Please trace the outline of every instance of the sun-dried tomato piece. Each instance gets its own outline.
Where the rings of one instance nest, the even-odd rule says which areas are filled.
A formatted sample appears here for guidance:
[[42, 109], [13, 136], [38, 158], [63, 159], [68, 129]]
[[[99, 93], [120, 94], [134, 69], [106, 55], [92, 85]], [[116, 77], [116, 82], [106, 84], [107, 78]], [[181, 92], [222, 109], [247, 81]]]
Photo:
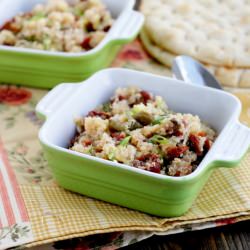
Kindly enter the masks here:
[[181, 130], [177, 130], [175, 131], [174, 131], [173, 135], [179, 137], [179, 136], [183, 136], [183, 132], [179, 131]]
[[154, 161], [159, 159], [159, 156], [157, 154], [149, 153], [147, 154], [142, 155], [136, 159], [139, 159], [137, 160], [144, 161], [148, 161], [149, 160]]
[[102, 152], [102, 148], [95, 148], [96, 153], [101, 153]]
[[11, 29], [11, 25], [13, 21], [11, 20], [12, 21], [8, 21], [5, 23], [3, 25], [0, 29], [0, 31], [5, 30], [10, 30]]
[[205, 137], [207, 136], [207, 133], [204, 131], [200, 131], [198, 134], [198, 136]]
[[161, 172], [161, 166], [160, 165], [158, 166], [151, 166], [149, 169], [150, 172], [159, 173]]
[[13, 19], [11, 20], [6, 22], [0, 29], [0, 31], [4, 30], [8, 30], [13, 32], [16, 33], [17, 33], [21, 30], [14, 25], [13, 24], [14, 20]]
[[151, 101], [151, 98], [150, 94], [146, 91], [140, 91], [140, 93], [142, 97], [143, 100], [142, 101], [145, 105], [150, 99]]
[[171, 122], [165, 125], [165, 131], [166, 135], [173, 136], [182, 136], [183, 134], [183, 132], [181, 130], [181, 125], [177, 120], [173, 119], [172, 118]]
[[144, 162], [148, 157], [146, 156], [148, 155], [141, 155], [141, 156], [137, 158], [137, 160], [142, 161]]
[[160, 157], [156, 154], [149, 153], [147, 154], [142, 155], [135, 160], [134, 159], [133, 166], [145, 169], [151, 172], [158, 173], [160, 173], [161, 169], [161, 161]]
[[212, 144], [212, 142], [207, 138], [204, 144], [204, 149], [206, 152], [211, 148]]
[[110, 114], [102, 111], [98, 111], [92, 110], [94, 111], [90, 111], [87, 116], [88, 117], [96, 117], [96, 116], [101, 118], [104, 119], [108, 119], [110, 118]]
[[121, 95], [119, 95], [118, 98], [119, 101], [126, 100], [126, 97]]
[[190, 148], [187, 146], [177, 146], [175, 147], [168, 148], [166, 154], [167, 152], [167, 158], [170, 159], [178, 158]]
[[90, 146], [92, 143], [92, 141], [88, 139], [86, 139], [83, 141], [83, 145], [86, 146]]
[[180, 171], [176, 171], [175, 175], [173, 175], [177, 177], [181, 175], [181, 172]]
[[111, 132], [111, 137], [117, 140], [118, 141], [120, 141], [126, 137], [126, 134], [123, 132], [113, 132], [112, 134]]
[[81, 44], [80, 44], [83, 49], [88, 50], [92, 49], [91, 44], [90, 46], [91, 37], [89, 36], [87, 37], [83, 40]]
[[200, 148], [200, 144], [199, 137], [194, 134], [190, 134], [189, 137], [189, 143], [190, 147], [198, 156], [202, 154], [202, 152]]

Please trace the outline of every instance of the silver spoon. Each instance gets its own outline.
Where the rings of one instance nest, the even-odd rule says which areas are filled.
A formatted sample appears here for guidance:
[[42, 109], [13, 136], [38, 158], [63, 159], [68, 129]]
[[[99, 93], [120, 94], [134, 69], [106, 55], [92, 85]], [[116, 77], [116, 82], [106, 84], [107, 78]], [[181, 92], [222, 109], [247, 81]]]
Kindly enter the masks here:
[[222, 89], [221, 85], [219, 83], [211, 73], [201, 64], [195, 60], [191, 57], [183, 55], [181, 56], [177, 56], [174, 60], [172, 66], [172, 71], [175, 78], [189, 83], [216, 88], [218, 89]]

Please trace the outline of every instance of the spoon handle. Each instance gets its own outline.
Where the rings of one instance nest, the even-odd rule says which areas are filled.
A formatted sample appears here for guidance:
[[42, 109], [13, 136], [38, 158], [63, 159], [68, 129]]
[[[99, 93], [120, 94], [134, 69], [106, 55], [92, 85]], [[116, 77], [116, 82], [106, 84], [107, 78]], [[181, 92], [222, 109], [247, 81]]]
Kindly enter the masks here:
[[172, 66], [172, 70], [173, 74], [176, 79], [182, 80], [188, 83], [211, 87], [219, 89], [223, 89], [219, 83], [211, 73], [201, 64], [195, 60], [191, 57], [187, 56], [179, 56], [174, 59]]

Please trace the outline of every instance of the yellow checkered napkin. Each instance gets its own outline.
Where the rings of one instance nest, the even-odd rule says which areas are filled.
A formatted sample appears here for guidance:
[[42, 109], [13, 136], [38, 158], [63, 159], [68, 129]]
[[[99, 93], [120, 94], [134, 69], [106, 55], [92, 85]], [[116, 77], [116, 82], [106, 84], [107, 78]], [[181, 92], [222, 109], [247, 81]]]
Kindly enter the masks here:
[[218, 219], [241, 216], [242, 220], [245, 216], [250, 215], [250, 152], [238, 167], [233, 169], [222, 169], [215, 171], [211, 177], [195, 203], [188, 213], [178, 218], [159, 218], [135, 211], [79, 195], [55, 186], [38, 186], [22, 185], [21, 189], [28, 211], [32, 224], [35, 241], [30, 246], [57, 240], [87, 235], [114, 231], [139, 230], [166, 231], [181, 225], [211, 221]]
[[[41, 123], [34, 114], [34, 109], [36, 102], [47, 92], [39, 90], [30, 90], [32, 93], [32, 98], [29, 103], [19, 106], [14, 106], [2, 105], [0, 112], [0, 130], [4, 145], [8, 153], [11, 166], [15, 172], [28, 213], [31, 224], [34, 237], [34, 241], [27, 246], [32, 246], [64, 239], [89, 235], [93, 234], [117, 231], [136, 230], [148, 230], [161, 232], [181, 226], [205, 222], [212, 222], [219, 219], [228, 218], [236, 218], [235, 221], [250, 219], [250, 152], [246, 155], [245, 159], [241, 162], [240, 166], [233, 169], [223, 169], [215, 170], [213, 174], [190, 210], [183, 216], [176, 218], [160, 218], [93, 199], [62, 189], [55, 184], [49, 169], [47, 163], [44, 159], [37, 137], [38, 130]], [[241, 117], [243, 122], [250, 125], [249, 111], [250, 103], [250, 91], [246, 92], [234, 92], [241, 100], [243, 104], [243, 112]]]
[[[45, 186], [40, 186], [22, 185], [21, 189], [29, 214], [32, 224], [35, 241], [28, 246], [31, 246], [69, 238], [84, 236], [91, 234], [130, 230], [147, 230], [163, 232], [180, 226], [213, 221], [226, 218], [235, 218], [234, 221], [238, 221], [250, 219], [250, 151], [238, 167], [231, 169], [221, 169], [215, 170], [213, 174], [190, 210], [183, 216], [176, 218], [159, 218], [135, 211], [79, 195], [63, 189], [55, 185]], [[243, 111], [241, 117], [241, 121], [249, 125], [250, 119], [248, 110], [250, 106], [250, 91], [240, 92], [234, 91], [237, 96], [241, 99], [243, 106]]]

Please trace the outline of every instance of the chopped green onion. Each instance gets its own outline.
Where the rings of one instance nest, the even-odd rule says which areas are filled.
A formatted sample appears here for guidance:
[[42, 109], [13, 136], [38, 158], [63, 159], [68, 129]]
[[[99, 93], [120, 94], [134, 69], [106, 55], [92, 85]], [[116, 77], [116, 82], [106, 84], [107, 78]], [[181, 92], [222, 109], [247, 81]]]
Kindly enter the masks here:
[[51, 44], [51, 40], [49, 38], [45, 38], [43, 41], [44, 49], [46, 50], [50, 49]]
[[156, 99], [156, 104], [157, 108], [159, 108], [163, 110], [166, 109], [166, 104], [164, 100], [159, 96], [157, 96]]
[[143, 108], [139, 106], [134, 106], [131, 110], [131, 115], [134, 116], [141, 112], [142, 110], [143, 112]]
[[93, 151], [94, 149], [92, 145], [91, 145], [87, 151], [85, 152], [88, 154], [93, 155], [94, 152]]
[[134, 130], [138, 128], [141, 128], [142, 127], [141, 124], [136, 121], [131, 121], [128, 127], [129, 130]]
[[110, 112], [111, 110], [111, 104], [112, 103], [108, 102], [102, 105], [104, 106], [102, 108], [104, 112]]
[[37, 39], [36, 38], [35, 36], [29, 36], [31, 37], [26, 37], [26, 40], [32, 42], [33, 42]]
[[75, 8], [73, 12], [73, 14], [79, 17], [83, 15], [84, 13], [81, 9], [77, 8]]
[[114, 150], [112, 151], [108, 154], [108, 159], [112, 161], [115, 159], [115, 154]]
[[41, 12], [36, 14], [32, 17], [31, 18], [30, 20], [32, 21], [36, 21], [45, 17], [45, 14]]
[[127, 146], [131, 138], [131, 136], [128, 136], [126, 137], [121, 141], [119, 145], [121, 146], [125, 146], [123, 147]]
[[167, 117], [163, 116], [160, 116], [156, 118], [152, 123], [153, 125], [160, 124], [161, 124], [161, 122]]
[[158, 135], [155, 135], [149, 139], [149, 143], [150, 142], [154, 144], [158, 143], [164, 145], [169, 143], [169, 140], [166, 138], [162, 136]]

